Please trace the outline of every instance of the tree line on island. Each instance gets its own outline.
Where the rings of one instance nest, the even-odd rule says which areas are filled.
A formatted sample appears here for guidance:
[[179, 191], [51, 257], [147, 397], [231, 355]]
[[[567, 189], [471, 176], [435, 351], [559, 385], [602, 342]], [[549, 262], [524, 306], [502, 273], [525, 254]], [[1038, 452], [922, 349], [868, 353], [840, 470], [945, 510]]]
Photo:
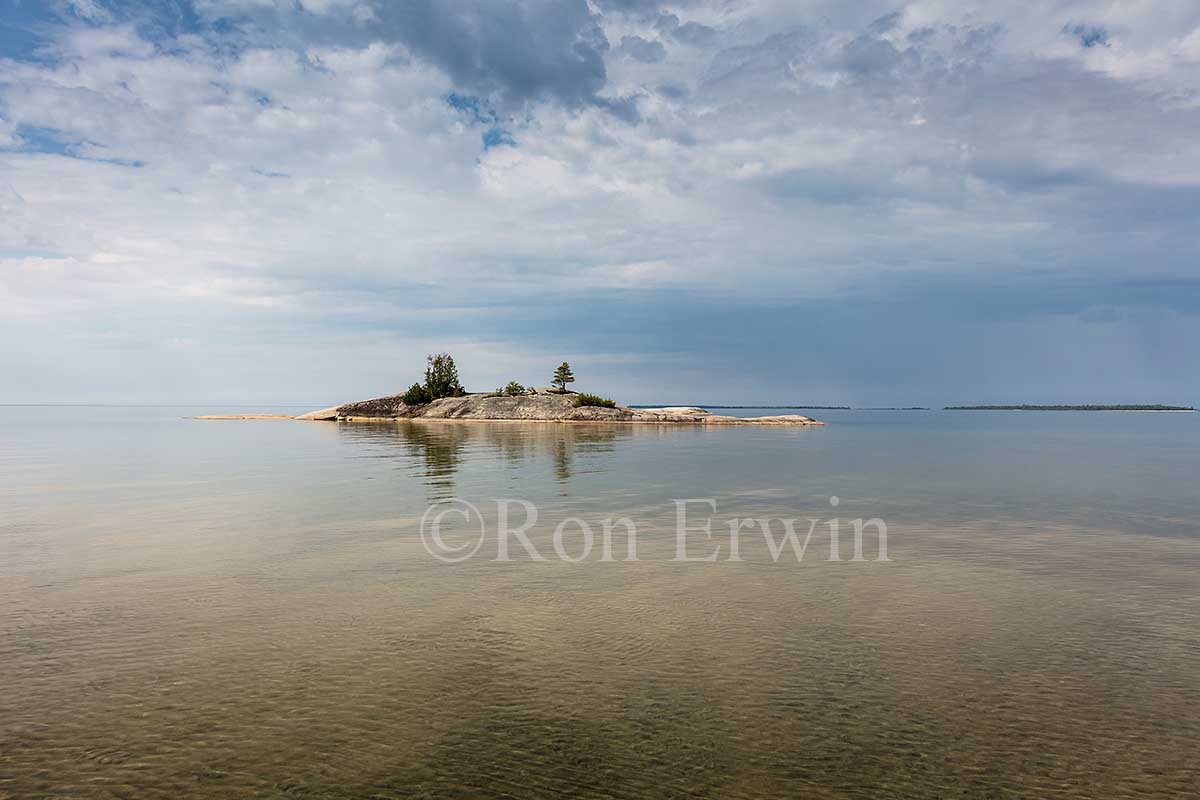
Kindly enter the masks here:
[[[464, 396], [468, 394], [461, 383], [456, 365], [451, 355], [446, 353], [428, 355], [424, 383], [416, 382], [400, 396], [403, 403], [410, 406], [423, 405], [443, 398]], [[575, 381], [575, 377], [569, 364], [564, 361], [555, 369], [550, 385], [560, 394], [574, 394], [573, 403], [576, 407], [590, 406], [616, 408], [614, 400], [590, 394], [569, 392], [566, 385]], [[488, 393], [487, 397], [516, 397], [534, 394], [536, 390], [513, 380], [494, 392]]]

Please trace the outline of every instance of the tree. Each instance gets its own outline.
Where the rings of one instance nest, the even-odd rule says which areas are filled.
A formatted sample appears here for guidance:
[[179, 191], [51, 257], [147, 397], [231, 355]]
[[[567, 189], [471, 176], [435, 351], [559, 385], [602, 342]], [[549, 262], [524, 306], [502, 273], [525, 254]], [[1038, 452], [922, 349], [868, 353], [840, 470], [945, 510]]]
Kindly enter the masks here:
[[563, 361], [555, 371], [552, 381], [552, 385], [557, 386], [561, 392], [567, 392], [565, 384], [576, 381], [569, 364]]
[[429, 355], [427, 359], [427, 368], [425, 374], [425, 391], [430, 401], [445, 397], [457, 397], [466, 393], [460, 382], [456, 366], [452, 357], [446, 353]]

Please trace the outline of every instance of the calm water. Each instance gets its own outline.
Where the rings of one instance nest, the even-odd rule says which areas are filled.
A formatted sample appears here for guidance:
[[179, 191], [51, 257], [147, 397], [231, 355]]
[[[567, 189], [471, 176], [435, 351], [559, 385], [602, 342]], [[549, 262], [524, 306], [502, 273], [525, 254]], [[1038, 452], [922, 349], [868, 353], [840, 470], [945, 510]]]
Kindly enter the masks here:
[[[1162, 798], [1200, 795], [1200, 415], [944, 412], [812, 412], [831, 424], [818, 430], [453, 423], [366, 425], [280, 421], [202, 422], [183, 417], [227, 408], [7, 408], [0, 421], [0, 798], [74, 797], [323, 798], [459, 797]], [[476, 504], [494, 531], [496, 497], [526, 500], [539, 510], [528, 540], [547, 560], [534, 562], [516, 542], [509, 562], [497, 562], [494, 540], [461, 564], [442, 563], [424, 548], [418, 524], [431, 503], [457, 497]], [[571, 515], [599, 529], [604, 518], [627, 517], [638, 527], [638, 561], [566, 563], [554, 554], [553, 528]], [[801, 561], [789, 549], [774, 563], [760, 531], [743, 530], [738, 561], [729, 561], [727, 520], [737, 517], [798, 517], [821, 521]], [[710, 498], [714, 539], [688, 537], [689, 556], [723, 547], [714, 563], [674, 562], [676, 498]], [[880, 517], [887, 523], [889, 562], [876, 561], [875, 539], [867, 537], [864, 562], [850, 562], [850, 519]], [[829, 562], [828, 520], [842, 525], [841, 561]], [[578, 526], [562, 537], [571, 556], [583, 549]], [[451, 545], [467, 541], [461, 525], [444, 535]]]

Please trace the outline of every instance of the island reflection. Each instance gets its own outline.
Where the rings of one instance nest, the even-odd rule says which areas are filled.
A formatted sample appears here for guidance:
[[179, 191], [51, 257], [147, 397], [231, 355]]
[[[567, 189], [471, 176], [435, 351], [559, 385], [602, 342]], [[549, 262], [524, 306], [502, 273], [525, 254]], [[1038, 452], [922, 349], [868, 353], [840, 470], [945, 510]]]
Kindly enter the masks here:
[[[457, 477], [468, 461], [475, 460], [493, 464], [498, 460], [505, 465], [537, 467], [541, 462], [558, 483], [567, 485], [578, 470], [577, 462], [581, 456], [615, 453], [620, 441], [629, 440], [640, 434], [636, 426], [545, 423], [414, 422], [398, 421], [382, 423], [357, 422], [339, 425], [339, 434], [349, 443], [370, 448], [372, 457], [398, 458], [401, 468], [414, 472], [428, 487], [431, 500], [455, 495]], [[602, 460], [595, 460], [595, 468], [601, 468]]]

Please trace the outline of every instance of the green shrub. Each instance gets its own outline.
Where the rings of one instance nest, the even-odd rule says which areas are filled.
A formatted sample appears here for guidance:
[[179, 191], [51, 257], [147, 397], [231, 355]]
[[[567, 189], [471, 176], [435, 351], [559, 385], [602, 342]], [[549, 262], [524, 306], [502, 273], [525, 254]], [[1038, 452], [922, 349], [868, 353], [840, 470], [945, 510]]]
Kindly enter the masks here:
[[402, 402], [407, 405], [420, 405], [428, 403], [431, 399], [423, 386], [419, 383], [414, 383], [401, 397]]
[[502, 397], [507, 396], [511, 397], [518, 396], [524, 396], [527, 392], [527, 388], [516, 381], [511, 381], [506, 385], [497, 389], [493, 392], [488, 394], [487, 397]]
[[596, 395], [582, 393], [576, 395], [573, 403], [575, 407], [594, 407], [615, 408], [616, 404], [613, 400], [600, 397]]

